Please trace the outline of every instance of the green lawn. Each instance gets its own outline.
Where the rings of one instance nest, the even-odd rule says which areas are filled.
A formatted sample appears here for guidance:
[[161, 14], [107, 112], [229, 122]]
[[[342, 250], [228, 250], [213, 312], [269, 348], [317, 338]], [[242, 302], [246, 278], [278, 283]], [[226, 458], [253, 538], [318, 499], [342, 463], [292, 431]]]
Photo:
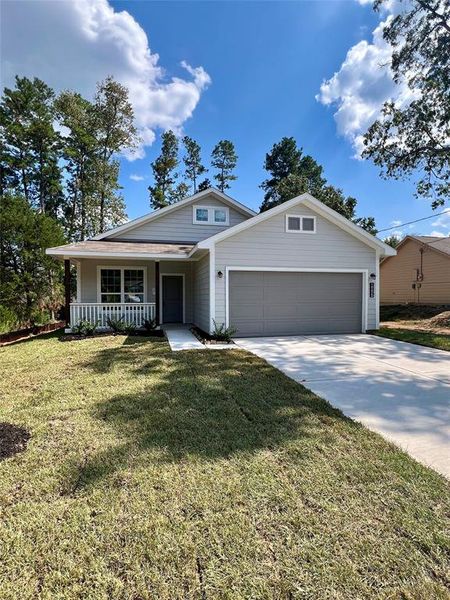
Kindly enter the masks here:
[[372, 332], [376, 335], [392, 339], [444, 350], [450, 351], [450, 335], [440, 334], [411, 329], [381, 327], [378, 331]]
[[417, 463], [378, 436], [346, 418], [337, 410], [253, 355], [238, 350], [171, 353], [163, 339], [108, 337], [63, 343], [52, 335], [0, 349], [0, 419], [26, 427], [32, 432], [27, 451], [0, 462], [0, 598], [26, 600], [30, 598], [104, 600], [248, 599], [357, 600], [366, 598], [415, 600], [448, 599], [450, 490], [446, 480]]

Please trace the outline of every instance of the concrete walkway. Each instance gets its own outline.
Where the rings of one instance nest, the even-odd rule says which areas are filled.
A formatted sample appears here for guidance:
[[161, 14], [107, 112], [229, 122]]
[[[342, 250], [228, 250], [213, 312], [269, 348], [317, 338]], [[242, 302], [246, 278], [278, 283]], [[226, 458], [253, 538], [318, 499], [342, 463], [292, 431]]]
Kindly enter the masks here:
[[450, 353], [438, 350], [369, 335], [325, 335], [321, 336], [307, 336], [236, 339], [236, 343], [241, 347], [258, 355], [344, 412], [403, 448], [419, 461], [450, 478]]
[[177, 324], [163, 325], [163, 329], [167, 337], [170, 347], [172, 351], [191, 350], [202, 350], [206, 348], [192, 333], [187, 325]]

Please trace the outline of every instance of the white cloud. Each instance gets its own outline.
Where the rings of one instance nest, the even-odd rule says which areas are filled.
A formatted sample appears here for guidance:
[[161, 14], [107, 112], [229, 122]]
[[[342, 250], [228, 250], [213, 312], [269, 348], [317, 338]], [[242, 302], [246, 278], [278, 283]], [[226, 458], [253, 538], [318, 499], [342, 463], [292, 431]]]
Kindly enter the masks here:
[[446, 237], [450, 235], [450, 209], [443, 214], [439, 215], [437, 219], [432, 222], [432, 226], [437, 229], [431, 231], [433, 232], [428, 235], [432, 235], [442, 237]]
[[394, 226], [392, 227], [397, 227], [402, 224], [402, 221], [400, 220], [394, 220], [392, 221], [391, 221], [390, 225]]
[[130, 174], [129, 178], [133, 181], [137, 182], [142, 181], [146, 178], [145, 177], [140, 175], [134, 174]]
[[[316, 99], [326, 106], [332, 106], [336, 109], [334, 115], [338, 133], [350, 140], [359, 156], [363, 148], [363, 135], [367, 129], [378, 117], [385, 101], [392, 99], [400, 107], [409, 103], [413, 98], [411, 92], [405, 83], [397, 85], [393, 82], [390, 66], [392, 47], [383, 40], [383, 29], [398, 9], [399, 2], [392, 2], [385, 5], [389, 13], [378, 25], [373, 31], [371, 42], [363, 40], [351, 47], [346, 56], [340, 68], [330, 79], [323, 81]], [[365, 0], [359, 0], [359, 4], [366, 4]]]
[[[202, 66], [194, 68], [182, 60], [181, 67], [188, 73], [189, 78], [173, 77], [169, 78], [159, 64], [159, 55], [151, 52], [146, 32], [127, 11], [116, 12], [106, 0], [66, 0], [56, 2], [52, 0], [31, 1], [23, 0], [19, 2], [3, 2], [2, 45], [2, 85], [13, 86], [15, 74], [41, 78], [57, 90], [72, 88], [89, 97], [93, 95], [96, 83], [110, 74], [128, 88], [143, 146], [153, 144], [157, 128], [180, 131], [185, 121], [191, 117], [200, 99], [202, 93], [212, 80]], [[132, 157], [136, 158], [145, 156], [142, 146]]]

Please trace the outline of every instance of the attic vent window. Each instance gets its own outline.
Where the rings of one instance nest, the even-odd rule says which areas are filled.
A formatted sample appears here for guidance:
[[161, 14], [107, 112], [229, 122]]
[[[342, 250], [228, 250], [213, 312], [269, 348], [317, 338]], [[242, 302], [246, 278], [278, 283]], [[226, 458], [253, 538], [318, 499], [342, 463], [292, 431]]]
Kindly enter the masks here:
[[228, 226], [229, 224], [229, 208], [226, 207], [193, 206], [193, 224], [205, 225]]
[[297, 215], [286, 215], [286, 231], [292, 233], [316, 233], [316, 218], [307, 216]]

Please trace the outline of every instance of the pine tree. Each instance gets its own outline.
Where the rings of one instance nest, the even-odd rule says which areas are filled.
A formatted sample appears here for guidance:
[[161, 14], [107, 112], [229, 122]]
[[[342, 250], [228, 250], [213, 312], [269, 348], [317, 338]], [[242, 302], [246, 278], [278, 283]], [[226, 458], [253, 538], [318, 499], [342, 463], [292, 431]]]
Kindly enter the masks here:
[[198, 189], [199, 193], [200, 192], [212, 187], [211, 181], [207, 178], [206, 178], [199, 184]]
[[179, 163], [178, 158], [178, 141], [173, 131], [169, 130], [162, 134], [162, 140], [161, 153], [151, 164], [154, 180], [154, 185], [148, 187], [150, 195], [150, 204], [153, 209], [159, 209], [169, 205], [176, 201], [176, 191], [174, 195], [174, 188], [178, 175], [175, 171]]
[[31, 206], [44, 213], [59, 217], [63, 202], [61, 169], [59, 163], [61, 148], [61, 137], [54, 127], [55, 115], [53, 90], [41, 80], [16, 77], [16, 89], [5, 88], [0, 105], [1, 157], [0, 187], [3, 193], [9, 192], [23, 195]]
[[356, 210], [357, 200], [352, 197], [346, 197], [341, 190], [327, 183], [322, 174], [324, 169], [310, 155], [303, 155], [302, 149], [298, 148], [295, 139], [284, 137], [281, 141], [273, 145], [271, 152], [267, 153], [264, 165], [270, 176], [260, 186], [265, 191], [264, 200], [260, 208], [262, 212], [307, 192], [314, 196], [328, 206], [342, 215], [365, 229], [372, 234], [376, 235], [375, 220], [371, 217], [356, 217]]
[[201, 149], [198, 143], [190, 137], [186, 136], [182, 139], [185, 150], [185, 154], [183, 160], [185, 167], [185, 175], [188, 180], [192, 182], [193, 193], [197, 193], [197, 183], [198, 177], [207, 171], [201, 161]]
[[124, 207], [119, 200], [119, 196], [114, 195], [114, 185], [111, 176], [116, 170], [111, 164], [112, 157], [124, 150], [134, 148], [137, 142], [137, 133], [134, 123], [134, 116], [133, 109], [128, 99], [128, 90], [124, 86], [117, 82], [111, 76], [98, 84], [93, 106], [94, 124], [95, 129], [98, 177], [97, 182], [97, 188], [99, 196], [99, 231], [104, 232], [108, 224], [117, 220], [112, 212], [113, 206], [119, 206], [120, 218], [124, 213]]
[[230, 188], [229, 182], [236, 180], [238, 178], [233, 173], [233, 171], [236, 166], [238, 157], [237, 156], [232, 142], [228, 140], [221, 140], [214, 148], [211, 155], [211, 165], [219, 170], [214, 176], [218, 184], [219, 191], [225, 192], [223, 191]]

